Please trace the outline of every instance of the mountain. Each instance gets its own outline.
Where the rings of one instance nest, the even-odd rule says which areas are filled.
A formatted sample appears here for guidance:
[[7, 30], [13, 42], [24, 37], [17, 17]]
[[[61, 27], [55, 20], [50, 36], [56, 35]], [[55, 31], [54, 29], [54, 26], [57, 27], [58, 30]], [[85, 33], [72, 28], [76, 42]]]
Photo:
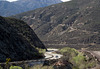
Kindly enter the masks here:
[[14, 17], [25, 21], [29, 26], [30, 24], [30, 26], [36, 33], [43, 42], [44, 40], [44, 43], [49, 44], [72, 44], [72, 45], [76, 44], [76, 46], [79, 45], [93, 45], [100, 44], [100, 18], [99, 20], [100, 14], [100, 9], [99, 11], [100, 5], [99, 7], [100, 1], [98, 0], [71, 0], [73, 1], [58, 4], [49, 6], [44, 8], [42, 8], [27, 12], [13, 16]]
[[41, 42], [37, 36], [31, 28], [24, 22], [23, 21], [12, 18], [4, 18], [0, 16], [0, 62], [2, 62], [6, 61], [6, 58], [11, 58], [12, 61], [24, 60], [29, 59], [36, 59], [41, 57], [43, 56], [39, 55], [39, 53], [37, 49], [36, 48], [46, 49], [42, 42]]
[[54, 4], [62, 2], [63, 1], [57, 0], [20, 0], [13, 2], [9, 2], [4, 0], [0, 0], [0, 15], [3, 16], [9, 16], [17, 14], [23, 12], [31, 10], [38, 8], [43, 7]]
[[15, 3], [16, 4], [24, 7], [28, 7], [26, 8], [32, 10], [34, 9], [47, 6], [53, 4], [60, 3], [62, 1], [58, 0], [19, 0], [13, 3]]
[[23, 12], [25, 11], [21, 9], [23, 8], [24, 10], [25, 8], [20, 6], [16, 4], [14, 4], [11, 2], [4, 1], [0, 1], [0, 15], [3, 16], [7, 16], [19, 13]]

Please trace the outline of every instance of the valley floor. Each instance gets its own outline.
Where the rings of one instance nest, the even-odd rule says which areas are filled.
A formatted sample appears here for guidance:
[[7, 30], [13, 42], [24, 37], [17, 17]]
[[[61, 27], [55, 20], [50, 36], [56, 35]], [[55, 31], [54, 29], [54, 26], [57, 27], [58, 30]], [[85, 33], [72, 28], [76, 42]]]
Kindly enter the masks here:
[[[44, 53], [45, 57], [44, 59], [33, 60], [21, 61], [13, 62], [9, 62], [10, 65], [13, 65], [23, 67], [27, 66], [32, 67], [35, 65], [43, 65], [46, 59], [47, 60], [53, 60], [58, 59], [64, 56], [60, 54], [55, 53], [60, 50], [58, 49], [46, 49], [49, 50]], [[100, 51], [95, 51], [81, 50], [77, 50], [81, 52], [86, 52], [90, 53], [93, 57], [96, 57], [94, 58], [100, 62]], [[1, 66], [7, 63], [0, 63]], [[100, 65], [97, 65], [97, 67], [91, 69], [95, 69], [100, 66]]]

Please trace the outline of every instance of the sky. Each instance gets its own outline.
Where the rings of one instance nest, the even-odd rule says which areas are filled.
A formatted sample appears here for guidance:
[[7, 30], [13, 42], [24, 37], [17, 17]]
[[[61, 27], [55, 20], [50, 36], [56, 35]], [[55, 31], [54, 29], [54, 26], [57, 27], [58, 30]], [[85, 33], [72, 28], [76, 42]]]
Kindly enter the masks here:
[[10, 2], [16, 1], [18, 0], [6, 0]]
[[64, 2], [70, 1], [71, 0], [60, 0]]
[[[6, 0], [10, 2], [16, 1], [18, 0]], [[71, 0], [60, 0], [64, 2], [70, 1]]]

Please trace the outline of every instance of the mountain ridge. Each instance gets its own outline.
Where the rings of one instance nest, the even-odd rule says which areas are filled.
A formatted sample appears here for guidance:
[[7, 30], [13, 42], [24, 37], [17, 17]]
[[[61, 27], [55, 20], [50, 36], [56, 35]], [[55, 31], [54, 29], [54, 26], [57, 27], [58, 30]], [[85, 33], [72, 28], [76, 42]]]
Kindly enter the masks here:
[[24, 22], [23, 21], [12, 18], [4, 18], [0, 16], [0, 34], [1, 32], [0, 37], [0, 62], [5, 62], [8, 57], [9, 59], [10, 57], [11, 61], [16, 61], [35, 59], [41, 58], [43, 57], [38, 51], [36, 48], [46, 49], [46, 48], [36, 35], [30, 27]]
[[[54, 4], [58, 3], [62, 3], [61, 2], [60, 0], [23, 0], [25, 1], [21, 0], [12, 2], [5, 1], [5, 0], [4, 1], [0, 1], [0, 16], [7, 16], [5, 17], [13, 15], [24, 12], [31, 10], [33, 10], [37, 8], [43, 7]], [[37, 4], [38, 4], [38, 5], [37, 6]]]
[[44, 8], [42, 8], [27, 12], [13, 16], [14, 17], [22, 20], [26, 22], [27, 22], [28, 26], [29, 24], [30, 26], [35, 32], [42, 41], [44, 41], [45, 44], [57, 44], [55, 43], [60, 44], [66, 44], [64, 45], [71, 44], [78, 44], [85, 45], [85, 44], [90, 46], [93, 45], [93, 46], [97, 44], [100, 44], [100, 35], [99, 37], [100, 31], [99, 32], [100, 28], [100, 23], [99, 23], [100, 21], [99, 16], [100, 16], [99, 12], [100, 12], [99, 8], [100, 8], [99, 6], [100, 2], [99, 0], [92, 0], [94, 1], [88, 0], [81, 0], [83, 1], [77, 0], [71, 0], [73, 1], [58, 4], [49, 6]]

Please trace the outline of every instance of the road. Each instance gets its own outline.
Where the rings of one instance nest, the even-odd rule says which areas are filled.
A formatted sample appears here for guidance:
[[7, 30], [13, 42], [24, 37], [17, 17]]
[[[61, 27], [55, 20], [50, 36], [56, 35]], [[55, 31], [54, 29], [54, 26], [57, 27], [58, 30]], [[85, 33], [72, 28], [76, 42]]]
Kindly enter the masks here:
[[29, 66], [33, 66], [39, 64], [43, 64], [45, 60], [49, 60], [58, 59], [62, 57], [62, 55], [54, 53], [55, 52], [59, 50], [57, 49], [46, 49], [49, 50], [44, 53], [45, 57], [45, 58], [41, 60], [36, 62], [32, 62], [28, 63]]
[[57, 49], [49, 49], [47, 50], [49, 51], [45, 52], [44, 56], [45, 54], [45, 59], [47, 60], [58, 59], [62, 57], [64, 55], [54, 53], [59, 50]]
[[[26, 64], [30, 66], [38, 65], [39, 64], [43, 64], [45, 60], [47, 60], [58, 59], [62, 57], [62, 55], [54, 53], [55, 52], [59, 50], [57, 49], [47, 49], [49, 50], [44, 53], [45, 57], [44, 59], [32, 60], [21, 61], [9, 62], [11, 64], [22, 64], [20, 65]], [[1, 64], [7, 64], [5, 63], [0, 63]]]
[[94, 55], [94, 58], [95, 56], [100, 63], [100, 51], [90, 51], [91, 54]]
[[96, 60], [100, 62], [100, 51], [93, 51], [83, 50], [79, 50], [81, 51], [90, 53], [95, 59], [96, 57]]

